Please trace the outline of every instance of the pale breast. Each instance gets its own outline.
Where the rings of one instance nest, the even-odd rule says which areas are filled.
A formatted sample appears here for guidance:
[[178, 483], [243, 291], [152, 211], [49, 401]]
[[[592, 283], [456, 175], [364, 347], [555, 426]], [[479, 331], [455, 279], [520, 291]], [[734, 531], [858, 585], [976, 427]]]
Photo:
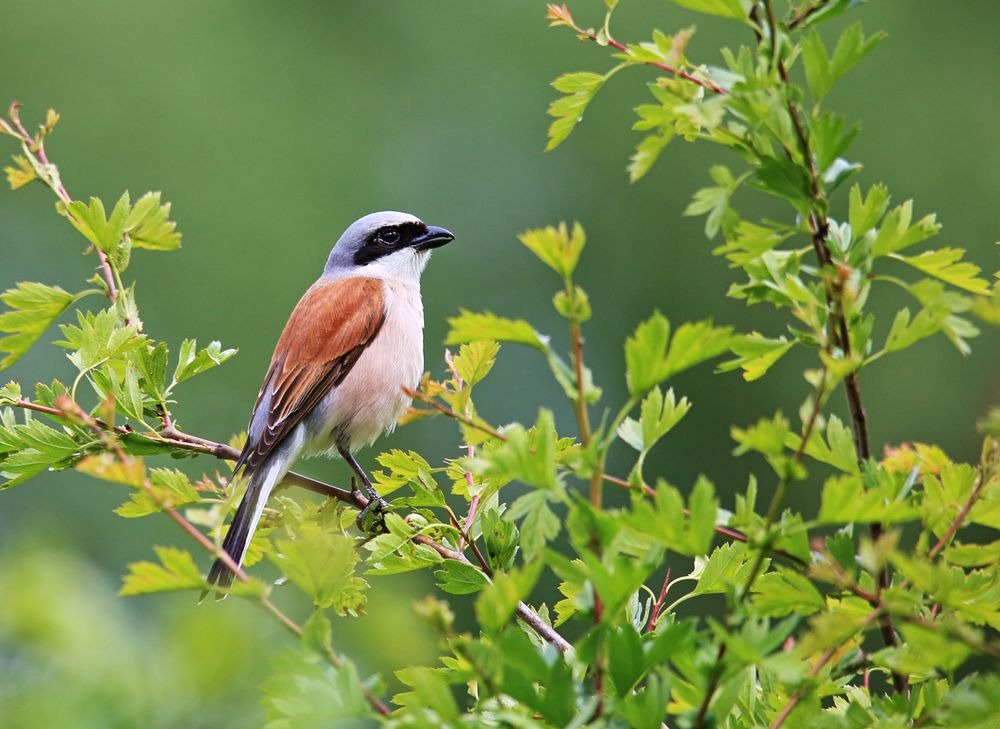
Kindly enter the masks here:
[[347, 440], [344, 444], [351, 452], [370, 444], [384, 432], [393, 428], [411, 401], [401, 389], [416, 387], [423, 372], [423, 311], [418, 284], [384, 278], [386, 318], [378, 334], [345, 378], [327, 397], [322, 418], [325, 422], [325, 439], [321, 436], [314, 445], [315, 450], [327, 450], [332, 444], [330, 437]]

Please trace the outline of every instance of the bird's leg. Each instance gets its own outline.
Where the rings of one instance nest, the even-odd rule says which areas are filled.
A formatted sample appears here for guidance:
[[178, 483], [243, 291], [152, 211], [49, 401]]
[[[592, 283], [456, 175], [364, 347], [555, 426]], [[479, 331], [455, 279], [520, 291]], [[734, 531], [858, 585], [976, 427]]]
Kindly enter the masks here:
[[366, 524], [368, 515], [373, 512], [380, 515], [389, 505], [378, 493], [371, 483], [367, 475], [354, 458], [352, 454], [342, 447], [337, 446], [338, 451], [343, 459], [349, 464], [364, 486], [369, 499], [368, 503], [361, 511], [356, 520], [357, 526], [363, 531], [367, 531]]

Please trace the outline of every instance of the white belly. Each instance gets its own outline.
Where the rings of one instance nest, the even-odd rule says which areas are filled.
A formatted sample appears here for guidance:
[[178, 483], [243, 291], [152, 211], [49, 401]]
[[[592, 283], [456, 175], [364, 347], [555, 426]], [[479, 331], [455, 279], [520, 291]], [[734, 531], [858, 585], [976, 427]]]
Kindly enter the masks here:
[[336, 446], [335, 437], [352, 452], [371, 444], [383, 433], [393, 429], [410, 402], [402, 388], [416, 388], [423, 371], [423, 311], [418, 284], [384, 278], [386, 318], [374, 341], [366, 348], [344, 380], [328, 394], [308, 428], [312, 437], [306, 447], [307, 454], [318, 454]]

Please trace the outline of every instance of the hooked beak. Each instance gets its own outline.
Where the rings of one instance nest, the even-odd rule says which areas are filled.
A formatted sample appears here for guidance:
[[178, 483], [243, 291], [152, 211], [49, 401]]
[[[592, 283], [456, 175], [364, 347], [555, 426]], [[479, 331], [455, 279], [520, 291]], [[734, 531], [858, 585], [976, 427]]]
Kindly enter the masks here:
[[427, 226], [426, 232], [412, 240], [411, 246], [418, 251], [433, 249], [444, 245], [454, 240], [454, 236], [451, 232], [444, 228], [433, 226]]

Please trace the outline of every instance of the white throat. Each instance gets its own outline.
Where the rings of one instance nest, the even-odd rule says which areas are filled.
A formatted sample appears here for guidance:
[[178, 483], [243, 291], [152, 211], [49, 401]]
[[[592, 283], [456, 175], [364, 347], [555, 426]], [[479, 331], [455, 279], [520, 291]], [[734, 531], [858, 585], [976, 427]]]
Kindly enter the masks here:
[[356, 267], [349, 275], [365, 276], [387, 280], [394, 280], [418, 285], [423, 271], [431, 255], [431, 251], [418, 251], [411, 248], [406, 248], [380, 258], [363, 266]]

